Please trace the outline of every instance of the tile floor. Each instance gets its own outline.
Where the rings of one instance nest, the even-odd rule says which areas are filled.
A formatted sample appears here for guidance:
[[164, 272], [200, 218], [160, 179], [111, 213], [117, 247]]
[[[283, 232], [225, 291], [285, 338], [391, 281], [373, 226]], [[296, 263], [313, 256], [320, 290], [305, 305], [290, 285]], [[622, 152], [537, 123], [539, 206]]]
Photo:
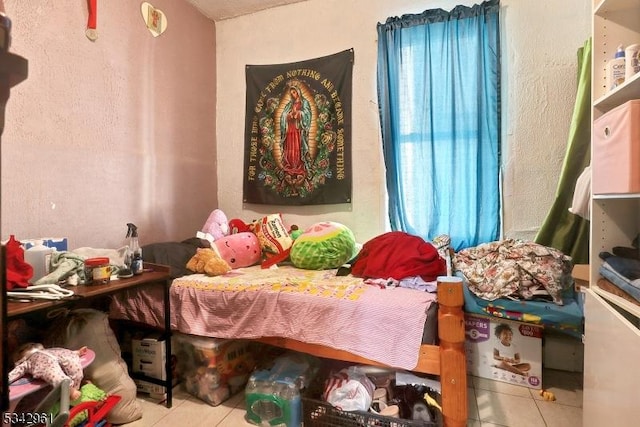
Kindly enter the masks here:
[[[554, 427], [582, 427], [582, 374], [563, 371], [545, 369], [543, 373], [544, 387], [554, 393], [557, 399], [553, 402], [543, 401], [536, 390], [469, 376], [468, 405], [468, 427], [535, 427], [539, 426]], [[174, 388], [173, 406], [170, 410], [155, 401], [139, 395], [144, 411], [143, 418], [124, 427], [171, 427], [179, 425], [191, 425], [229, 427], [253, 426], [244, 420], [244, 396], [241, 392], [215, 408], [186, 393], [179, 385]]]

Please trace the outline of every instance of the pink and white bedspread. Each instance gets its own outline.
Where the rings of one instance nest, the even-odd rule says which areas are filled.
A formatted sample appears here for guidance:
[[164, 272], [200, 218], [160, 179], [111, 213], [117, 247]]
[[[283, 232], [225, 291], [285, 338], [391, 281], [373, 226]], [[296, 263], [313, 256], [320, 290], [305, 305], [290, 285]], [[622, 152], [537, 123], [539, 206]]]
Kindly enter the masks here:
[[[398, 368], [411, 370], [416, 366], [429, 306], [436, 301], [436, 294], [405, 288], [383, 288], [365, 284], [362, 279], [351, 276], [335, 276], [336, 270], [303, 270], [288, 265], [268, 270], [255, 266], [232, 271], [222, 276], [209, 277], [201, 274], [184, 276], [173, 281], [170, 291], [172, 329], [183, 333], [209, 337], [250, 339], [264, 337], [283, 337], [342, 350]], [[155, 326], [163, 325], [162, 287], [157, 287], [124, 293], [112, 301], [110, 314], [111, 318], [132, 320]]]

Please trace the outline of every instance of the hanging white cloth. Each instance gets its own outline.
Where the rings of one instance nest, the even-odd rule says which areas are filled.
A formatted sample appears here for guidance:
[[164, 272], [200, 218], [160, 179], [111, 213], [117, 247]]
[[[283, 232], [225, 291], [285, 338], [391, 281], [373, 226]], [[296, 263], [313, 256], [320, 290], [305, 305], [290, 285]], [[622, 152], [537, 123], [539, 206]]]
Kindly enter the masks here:
[[567, 210], [572, 213], [588, 220], [590, 220], [590, 208], [591, 186], [591, 167], [587, 166], [578, 178], [576, 183], [571, 207]]

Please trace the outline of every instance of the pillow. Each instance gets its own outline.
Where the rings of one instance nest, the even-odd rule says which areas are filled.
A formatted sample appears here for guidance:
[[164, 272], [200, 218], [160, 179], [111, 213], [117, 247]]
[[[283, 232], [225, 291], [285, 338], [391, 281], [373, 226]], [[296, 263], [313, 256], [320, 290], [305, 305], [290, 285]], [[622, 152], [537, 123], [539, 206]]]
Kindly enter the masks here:
[[290, 257], [291, 261], [296, 267], [305, 269], [318, 270], [338, 268], [354, 257], [356, 246], [355, 238], [353, 233], [347, 226], [334, 222], [321, 222], [313, 225], [305, 230], [301, 235], [297, 237], [292, 246], [290, 253]]
[[118, 395], [122, 398], [109, 412], [106, 417], [107, 421], [113, 424], [122, 424], [132, 422], [142, 417], [142, 407], [136, 399], [137, 391], [136, 385], [129, 375], [127, 365], [121, 357], [120, 347], [109, 324], [107, 313], [92, 309], [77, 309], [70, 313], [62, 338], [64, 348], [78, 348], [86, 346], [95, 352], [95, 359], [84, 371], [84, 378], [90, 381], [109, 395]]

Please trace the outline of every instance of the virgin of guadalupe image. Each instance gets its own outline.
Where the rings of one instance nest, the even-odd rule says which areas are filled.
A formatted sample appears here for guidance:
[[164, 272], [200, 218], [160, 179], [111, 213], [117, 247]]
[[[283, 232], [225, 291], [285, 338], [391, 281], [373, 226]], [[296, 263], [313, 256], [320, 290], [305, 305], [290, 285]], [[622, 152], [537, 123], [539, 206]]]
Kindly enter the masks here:
[[280, 126], [276, 130], [276, 134], [279, 134], [279, 143], [275, 150], [281, 153], [274, 152], [274, 157], [286, 175], [286, 179], [291, 184], [300, 185], [310, 171], [311, 162], [314, 155], [311, 145], [315, 147], [315, 141], [310, 140], [314, 120], [315, 105], [311, 104], [305, 95], [306, 89], [300, 82], [293, 82], [288, 84], [281, 99], [279, 111], [280, 116], [276, 123]]

